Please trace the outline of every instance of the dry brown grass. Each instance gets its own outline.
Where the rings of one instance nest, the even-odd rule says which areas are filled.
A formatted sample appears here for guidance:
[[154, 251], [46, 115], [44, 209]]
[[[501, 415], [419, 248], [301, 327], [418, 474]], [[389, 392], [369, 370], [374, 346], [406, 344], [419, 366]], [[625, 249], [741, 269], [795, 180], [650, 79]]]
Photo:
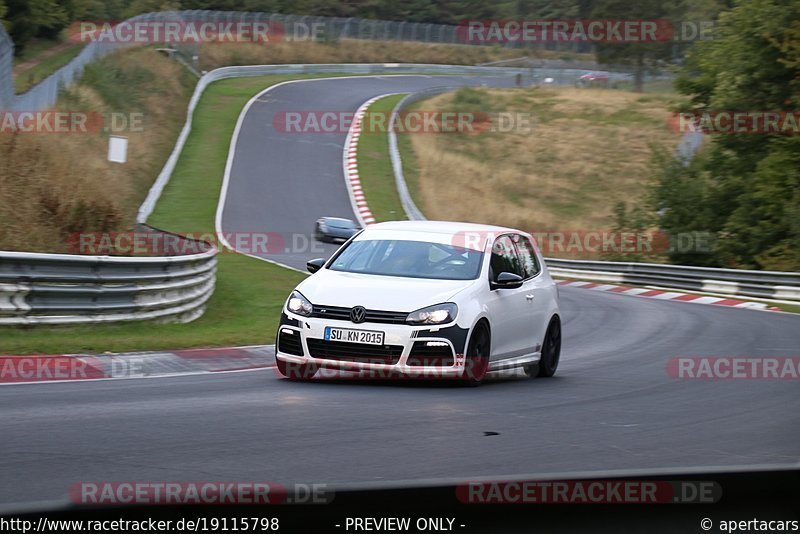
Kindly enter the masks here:
[[169, 153], [182, 123], [191, 89], [191, 80], [180, 65], [151, 50], [141, 49], [127, 51], [109, 56], [89, 68], [81, 81], [62, 96], [54, 109], [64, 111], [134, 113], [143, 113], [143, 131], [119, 133], [129, 138], [128, 164], [120, 165], [107, 162], [108, 133], [101, 131], [89, 134], [62, 134], [44, 133], [0, 134], [0, 249], [57, 252], [67, 251], [67, 237], [74, 232], [123, 231], [132, 228], [136, 210]]
[[327, 44], [301, 41], [297, 42], [283, 42], [269, 45], [249, 43], [209, 43], [201, 46], [200, 55], [201, 69], [206, 70], [231, 65], [304, 63], [370, 63], [395, 62], [474, 65], [487, 62], [521, 57], [562, 59], [566, 58], [593, 61], [595, 56], [588, 54], [570, 54], [541, 50], [520, 51], [501, 48], [406, 42], [389, 42], [350, 40], [343, 40], [336, 43]]
[[[424, 211], [430, 218], [492, 223], [525, 229], [529, 231], [608, 230], [613, 226], [613, 207], [621, 200], [630, 203], [638, 200], [651, 180], [648, 170], [651, 154], [649, 143], [672, 148], [680, 138], [665, 127], [668, 107], [674, 97], [666, 95], [646, 95], [610, 90], [562, 88], [524, 88], [508, 90], [481, 90], [479, 97], [485, 110], [533, 113], [534, 123], [532, 132], [486, 133], [478, 135], [440, 134], [411, 136], [419, 167], [419, 193]], [[421, 109], [460, 109], [473, 112], [475, 107], [459, 102], [459, 95], [446, 94], [416, 105]]]

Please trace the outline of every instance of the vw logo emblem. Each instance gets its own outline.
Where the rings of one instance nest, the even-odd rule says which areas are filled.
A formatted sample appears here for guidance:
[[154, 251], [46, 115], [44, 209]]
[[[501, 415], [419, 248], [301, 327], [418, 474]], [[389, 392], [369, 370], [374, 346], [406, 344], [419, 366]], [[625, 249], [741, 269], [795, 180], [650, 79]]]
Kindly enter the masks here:
[[356, 306], [351, 309], [350, 314], [350, 318], [353, 323], [361, 323], [365, 321], [366, 315], [366, 309], [362, 306]]

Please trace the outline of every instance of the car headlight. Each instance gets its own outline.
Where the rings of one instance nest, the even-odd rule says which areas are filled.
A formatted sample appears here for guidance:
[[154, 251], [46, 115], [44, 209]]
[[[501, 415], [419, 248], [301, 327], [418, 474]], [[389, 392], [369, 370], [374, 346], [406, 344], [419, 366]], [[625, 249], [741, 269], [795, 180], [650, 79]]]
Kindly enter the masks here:
[[302, 294], [297, 291], [293, 291], [288, 300], [286, 306], [290, 312], [303, 316], [310, 316], [314, 307]]
[[453, 303], [443, 303], [417, 310], [409, 314], [406, 320], [408, 323], [416, 325], [441, 324], [452, 322], [456, 318], [458, 311], [457, 305]]

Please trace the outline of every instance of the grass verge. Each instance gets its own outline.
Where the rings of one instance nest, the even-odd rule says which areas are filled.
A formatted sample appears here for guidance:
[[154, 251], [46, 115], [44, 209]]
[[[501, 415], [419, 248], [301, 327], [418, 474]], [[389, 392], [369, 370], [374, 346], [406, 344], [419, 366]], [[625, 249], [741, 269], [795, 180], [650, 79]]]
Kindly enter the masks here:
[[390, 156], [387, 132], [385, 128], [369, 128], [370, 124], [382, 124], [376, 121], [370, 121], [369, 116], [384, 118], [388, 118], [395, 106], [405, 95], [400, 94], [381, 98], [369, 106], [357, 147], [358, 153], [358, 167], [360, 180], [366, 199], [376, 221], [408, 220], [403, 210], [397, 190]]
[[488, 223], [519, 228], [532, 232], [565, 232], [610, 231], [615, 224], [614, 209], [618, 202], [638, 202], [651, 182], [652, 144], [672, 150], [680, 137], [668, 129], [666, 119], [677, 97], [667, 94], [640, 94], [614, 90], [528, 87], [512, 89], [462, 89], [415, 104], [427, 110], [458, 112], [484, 112], [531, 119], [528, 127], [478, 133], [450, 133], [410, 136], [411, 150], [405, 149], [403, 155], [414, 152], [420, 180], [412, 187], [419, 205], [430, 218]]

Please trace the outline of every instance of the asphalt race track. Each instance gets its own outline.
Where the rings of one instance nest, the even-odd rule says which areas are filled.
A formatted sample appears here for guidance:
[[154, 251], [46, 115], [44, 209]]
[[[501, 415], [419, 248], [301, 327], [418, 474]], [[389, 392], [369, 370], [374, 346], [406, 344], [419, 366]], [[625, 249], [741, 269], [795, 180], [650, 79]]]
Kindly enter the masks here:
[[[679, 380], [667, 374], [668, 361], [679, 356], [799, 356], [800, 316], [649, 299], [563, 287], [564, 345], [559, 373], [553, 379], [496, 378], [475, 389], [440, 383], [321, 380], [298, 384], [279, 378], [274, 370], [184, 377], [0, 386], [1, 503], [6, 509], [30, 502], [64, 500], [70, 486], [80, 481], [260, 481], [346, 484], [368, 482], [392, 485], [392, 481], [617, 470], [797, 464], [800, 453], [800, 416], [797, 380]], [[267, 93], [251, 109], [243, 124], [223, 219], [224, 231], [309, 232], [318, 215], [353, 216], [341, 169], [343, 135], [278, 136], [271, 128], [270, 116], [278, 109], [354, 109], [373, 95], [420, 88], [441, 81], [423, 77], [385, 77], [290, 84]], [[308, 254], [273, 259], [301, 268]]]
[[344, 180], [342, 161], [346, 131], [331, 133], [301, 133], [277, 131], [273, 124], [275, 116], [282, 117], [284, 112], [353, 112], [370, 98], [388, 93], [411, 92], [439, 86], [472, 85], [513, 86], [514, 77], [390, 76], [326, 79], [306, 81], [277, 86], [261, 96], [251, 107], [242, 124], [230, 174], [230, 182], [222, 218], [222, 230], [227, 234], [248, 234], [254, 232], [268, 232], [279, 237], [285, 245], [284, 250], [250, 251], [256, 255], [305, 271], [306, 260], [331, 255], [339, 246], [312, 241], [311, 235], [315, 221], [322, 216], [344, 217], [356, 220]]

